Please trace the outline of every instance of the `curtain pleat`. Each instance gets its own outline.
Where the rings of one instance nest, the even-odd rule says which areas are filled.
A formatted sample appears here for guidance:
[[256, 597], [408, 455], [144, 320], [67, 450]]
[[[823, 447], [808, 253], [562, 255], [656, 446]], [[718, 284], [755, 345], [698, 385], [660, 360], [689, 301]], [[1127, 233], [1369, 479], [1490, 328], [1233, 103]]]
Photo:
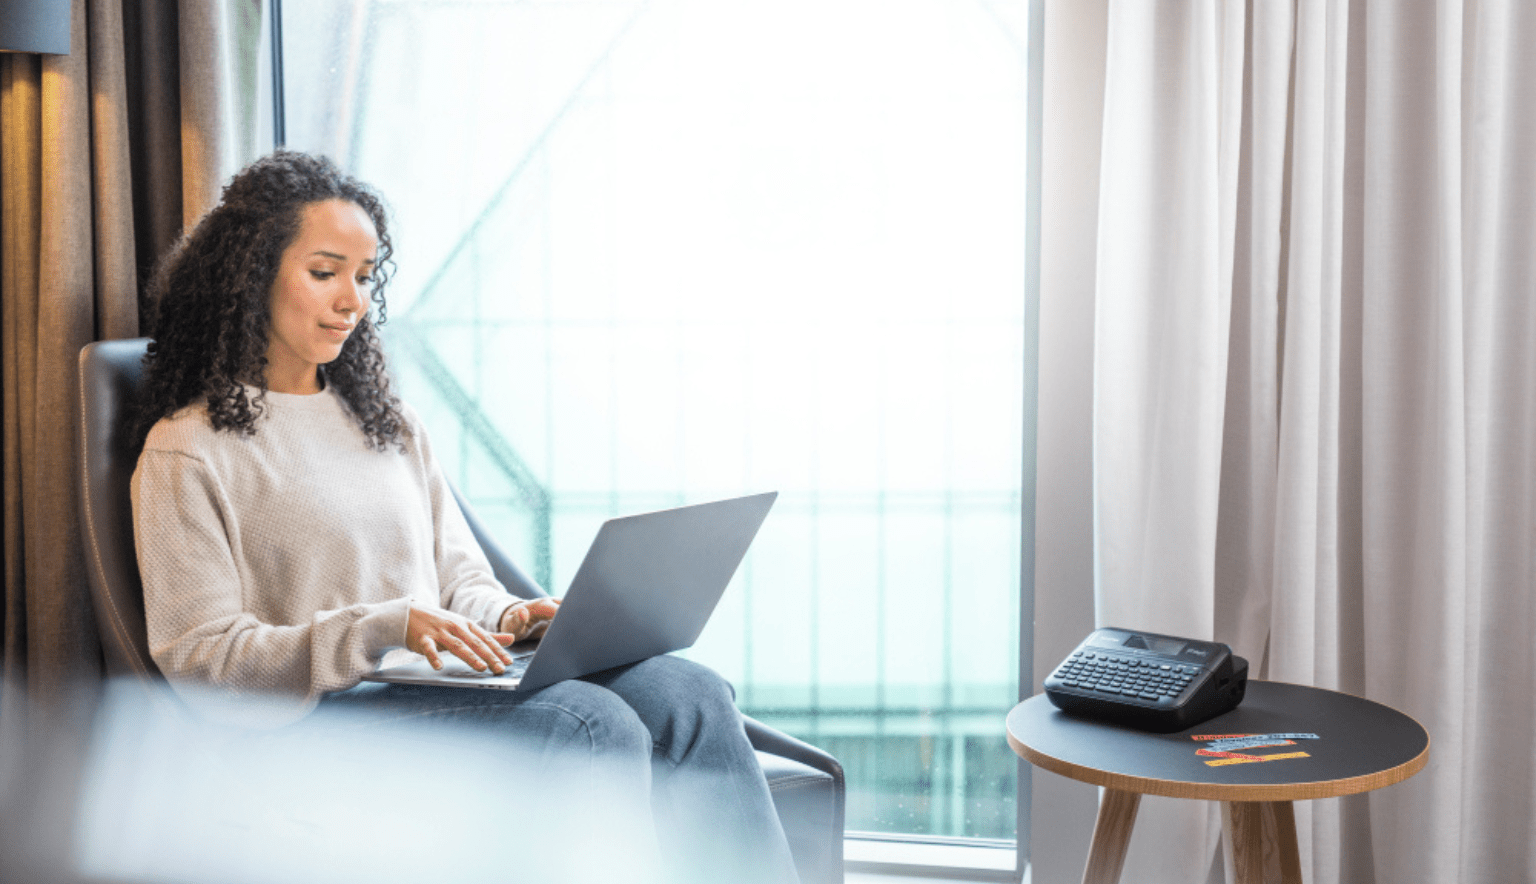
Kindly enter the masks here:
[[131, 337], [138, 334], [138, 279], [136, 237], [133, 215], [133, 191], [127, 85], [127, 58], [122, 5], [106, 2], [92, 7], [89, 21], [91, 165], [96, 296], [94, 337], [109, 339]]
[[[1529, 748], [1536, 717], [1536, 457], [1536, 249], [1536, 66], [1523, 49], [1536, 39], [1536, 10], [1526, 3], [1449, 0], [1410, 4], [1333, 0], [1237, 4], [1111, 2], [1099, 214], [1095, 399], [1096, 562], [1099, 621], [1196, 636], [1215, 633], [1253, 661], [1256, 675], [1359, 693], [1414, 715], [1434, 738], [1430, 765], [1412, 780], [1362, 797], [1297, 804], [1297, 819], [1307, 881], [1536, 881], [1536, 757]], [[1211, 859], [1169, 833], [1194, 831], [1202, 810], [1158, 807], [1184, 823], [1140, 819], [1129, 865], [1151, 880], [1199, 880]]]
[[[78, 541], [77, 483], [76, 354], [92, 337], [94, 321], [90, 90], [90, 52], [78, 50], [67, 56], [45, 56], [42, 62], [40, 100], [42, 145], [37, 290], [20, 323], [18, 349], [6, 358], [22, 369], [21, 456], [22, 540], [24, 579], [28, 586], [26, 613], [28, 686], [34, 696], [57, 697], [100, 676], [100, 653], [94, 618], [85, 593], [84, 559]], [[84, 0], [74, 3], [72, 46], [87, 47], [88, 22]]]
[[36, 374], [32, 360], [22, 358], [36, 338], [37, 294], [39, 289], [42, 144], [41, 134], [42, 62], [35, 56], [0, 57], [4, 94], [0, 99], [3, 127], [3, 225], [0, 229], [5, 251], [0, 308], [0, 379], [3, 383], [4, 499], [5, 645], [3, 649], [4, 681], [0, 685], [0, 727], [12, 741], [19, 738], [28, 671], [26, 665], [33, 639], [29, 634], [30, 611], [26, 592], [25, 499], [23, 478], [31, 451]]
[[31, 386], [21, 361], [6, 355], [20, 352], [24, 340], [23, 321], [31, 328], [36, 298], [11, 297], [11, 293], [36, 292], [38, 281], [41, 153], [40, 122], [41, 62], [35, 55], [0, 57], [0, 176], [0, 239], [5, 257], [0, 266], [0, 385], [4, 385], [0, 419], [4, 456], [3, 564], [5, 583], [2, 659], [4, 679], [0, 686], [0, 729], [10, 741], [18, 738], [19, 691], [23, 686], [27, 643], [25, 594], [11, 589], [24, 584], [21, 475], [23, 451], [22, 413]]
[[[1469, 473], [1468, 579], [1469, 630], [1466, 737], [1468, 752], [1460, 804], [1464, 828], [1478, 834], [1457, 870], [1460, 880], [1497, 880], [1502, 869], [1525, 868], [1526, 881], [1536, 880], [1536, 755], [1530, 738], [1536, 733], [1536, 656], [1530, 639], [1536, 620], [1536, 477], [1531, 466], [1536, 446], [1536, 251], [1532, 248], [1536, 202], [1536, 62], [1528, 49], [1536, 33], [1536, 11], [1528, 4], [1492, 4], [1475, 7], [1467, 16], [1465, 50], [1470, 100], [1463, 114], [1463, 161], [1470, 172], [1464, 194], [1467, 247], [1464, 260], [1468, 349], [1481, 357], [1469, 360], [1467, 409]], [[1499, 784], [1484, 793], [1483, 783]]]
[[[135, 183], [132, 194], [137, 266], [141, 272], [140, 284], [158, 257], [169, 250], [181, 230], [183, 213], [180, 111], [179, 64], [167, 64], [165, 60], [179, 58], [179, 31], [176, 0], [144, 0], [135, 6], [138, 14], [124, 17], [126, 58], [125, 77], [130, 132], [129, 157]], [[147, 327], [147, 318], [140, 312], [140, 327]]]
[[[1231, 241], [1235, 236], [1238, 135], [1223, 112], [1240, 106], [1243, 51], [1228, 44], [1243, 33], [1244, 8], [1239, 4], [1181, 3], [1150, 4], [1140, 0], [1111, 0], [1109, 22], [1098, 240], [1094, 410], [1097, 437], [1094, 452], [1096, 543], [1096, 614], [1100, 623], [1206, 638], [1214, 633], [1216, 509], [1208, 504], [1219, 492], [1227, 339], [1230, 332]], [[1126, 866], [1150, 881], [1202, 880], [1220, 837], [1218, 806], [1149, 796], [1143, 800]], [[1104, 444], [1105, 435], [1135, 444]]]
[[181, 127], [183, 212], [182, 223], [188, 229], [217, 202], [224, 182], [240, 168], [255, 158], [257, 78], [264, 0], [182, 0], [178, 8], [180, 73], [179, 88], [182, 119], [200, 121], [202, 125]]

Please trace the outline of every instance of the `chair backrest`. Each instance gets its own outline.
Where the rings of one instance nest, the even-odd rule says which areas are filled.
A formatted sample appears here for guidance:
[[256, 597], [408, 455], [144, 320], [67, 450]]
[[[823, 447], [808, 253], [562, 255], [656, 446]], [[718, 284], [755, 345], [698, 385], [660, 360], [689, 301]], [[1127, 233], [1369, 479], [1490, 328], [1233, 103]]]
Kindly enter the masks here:
[[[148, 338], [92, 342], [80, 354], [82, 453], [82, 528], [88, 559], [87, 571], [109, 675], [129, 675], [156, 681], [160, 674], [149, 653], [141, 585], [134, 543], [129, 485], [140, 449], [130, 434], [130, 419], [137, 405]], [[453, 494], [500, 582], [514, 595], [528, 598], [546, 595], [497, 545], [456, 487]]]
[[470, 528], [486, 557], [498, 582], [512, 594], [521, 598], [531, 598], [546, 597], [548, 593], [527, 576], [502, 549], [479, 519], [463, 494], [450, 482], [450, 488]]
[[82, 532], [87, 555], [87, 573], [109, 674], [154, 679], [160, 675], [148, 651], [141, 586], [133, 538], [129, 484], [138, 456], [138, 447], [130, 436], [130, 422], [141, 381], [148, 338], [96, 342], [88, 345], [80, 353], [82, 459]]

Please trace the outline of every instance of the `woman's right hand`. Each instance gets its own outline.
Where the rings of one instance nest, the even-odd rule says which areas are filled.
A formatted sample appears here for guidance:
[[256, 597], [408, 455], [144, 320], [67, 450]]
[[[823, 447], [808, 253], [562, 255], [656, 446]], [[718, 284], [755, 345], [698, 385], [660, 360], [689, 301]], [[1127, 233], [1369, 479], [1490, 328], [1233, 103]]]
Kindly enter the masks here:
[[441, 670], [443, 664], [440, 651], [447, 651], [460, 659], [477, 671], [484, 671], [488, 668], [498, 675], [513, 660], [503, 647], [516, 639], [516, 635], [489, 632], [475, 622], [445, 609], [428, 607], [412, 601], [409, 610], [406, 637], [406, 648], [423, 655], [434, 669]]
[[515, 636], [518, 641], [526, 639], [542, 637], [559, 608], [560, 600], [547, 597], [541, 597], [533, 599], [521, 599], [508, 606], [501, 616], [499, 624], [502, 633]]

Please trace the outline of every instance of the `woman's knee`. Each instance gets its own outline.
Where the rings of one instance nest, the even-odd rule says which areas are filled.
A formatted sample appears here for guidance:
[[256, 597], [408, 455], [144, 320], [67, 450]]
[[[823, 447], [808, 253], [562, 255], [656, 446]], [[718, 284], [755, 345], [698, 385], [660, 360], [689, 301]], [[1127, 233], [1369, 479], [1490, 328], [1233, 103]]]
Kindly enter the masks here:
[[[549, 726], [558, 730], [570, 730], [564, 741], [579, 744], [569, 748], [587, 748], [597, 757], [613, 760], [629, 757], [638, 761], [648, 759], [652, 749], [652, 739], [649, 730], [636, 711], [614, 693], [599, 686], [576, 680], [557, 683], [540, 691], [526, 700], [521, 706], [529, 713], [546, 718]], [[584, 741], [585, 747], [578, 746]]]
[[668, 678], [681, 688], [691, 694], [735, 705], [735, 691], [730, 682], [709, 667], [683, 658], [668, 655], [651, 659], [658, 665], [666, 668]]
[[635, 710], [652, 735], [657, 756], [676, 763], [705, 746], [713, 747], [712, 752], [742, 753], [748, 750], [730, 684], [709, 668], [680, 658], [662, 656], [604, 674], [602, 683]]
[[650, 658], [617, 671], [602, 683], [637, 709], [655, 705], [674, 710], [697, 708], [735, 709], [734, 690], [730, 683], [710, 668], [679, 657], [663, 655]]

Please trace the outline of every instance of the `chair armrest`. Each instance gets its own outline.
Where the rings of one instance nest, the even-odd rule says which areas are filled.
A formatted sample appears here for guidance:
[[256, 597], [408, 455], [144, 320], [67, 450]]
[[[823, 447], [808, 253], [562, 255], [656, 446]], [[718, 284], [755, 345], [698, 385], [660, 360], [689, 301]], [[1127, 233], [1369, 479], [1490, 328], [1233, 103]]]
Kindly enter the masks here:
[[744, 727], [749, 740], [760, 756], [779, 815], [794, 854], [801, 879], [806, 884], [843, 884], [843, 844], [845, 821], [846, 786], [843, 768], [829, 753], [743, 715]]
[[843, 788], [845, 780], [842, 766], [832, 755], [820, 749], [768, 726], [744, 714], [743, 721], [747, 735], [754, 749], [787, 758], [828, 774], [838, 783], [839, 789]]

